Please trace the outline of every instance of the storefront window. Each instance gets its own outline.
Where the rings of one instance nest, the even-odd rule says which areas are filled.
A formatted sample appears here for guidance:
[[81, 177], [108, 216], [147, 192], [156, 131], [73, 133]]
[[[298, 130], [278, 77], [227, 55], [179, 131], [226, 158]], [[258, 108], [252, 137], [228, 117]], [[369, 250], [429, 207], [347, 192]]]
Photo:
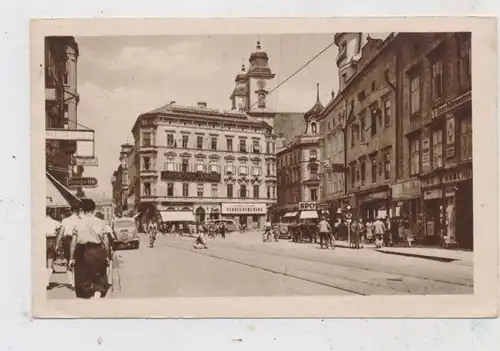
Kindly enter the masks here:
[[433, 131], [432, 138], [432, 168], [435, 169], [439, 168], [443, 166], [443, 131], [444, 130], [441, 129]]
[[472, 118], [471, 117], [461, 120], [460, 124], [460, 128], [461, 160], [463, 161], [472, 160]]

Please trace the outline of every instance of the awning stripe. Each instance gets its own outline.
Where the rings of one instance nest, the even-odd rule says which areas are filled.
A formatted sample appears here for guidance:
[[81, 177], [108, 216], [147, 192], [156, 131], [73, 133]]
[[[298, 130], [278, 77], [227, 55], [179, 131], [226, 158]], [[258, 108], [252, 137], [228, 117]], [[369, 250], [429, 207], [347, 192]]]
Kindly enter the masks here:
[[184, 211], [160, 211], [160, 215], [163, 222], [194, 222], [195, 218], [192, 212]]
[[300, 215], [300, 219], [316, 219], [318, 218], [318, 214], [317, 211], [301, 211]]

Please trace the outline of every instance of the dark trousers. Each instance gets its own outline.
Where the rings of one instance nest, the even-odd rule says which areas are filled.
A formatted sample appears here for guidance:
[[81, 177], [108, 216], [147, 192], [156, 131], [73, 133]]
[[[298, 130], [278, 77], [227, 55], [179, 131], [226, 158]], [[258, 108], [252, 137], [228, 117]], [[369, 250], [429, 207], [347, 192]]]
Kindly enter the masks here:
[[107, 255], [104, 248], [101, 244], [88, 243], [86, 244], [77, 244], [75, 250], [75, 269], [74, 273], [75, 277], [75, 288], [76, 296], [80, 298], [91, 298], [97, 291], [101, 292], [101, 297], [105, 296], [109, 288], [106, 259]]
[[327, 232], [321, 232], [319, 233], [320, 245], [322, 247], [328, 245], [330, 243], [330, 239], [329, 235], [331, 235]]
[[62, 238], [62, 242], [63, 256], [66, 261], [69, 262], [70, 258], [70, 249], [72, 238], [72, 236], [65, 236]]

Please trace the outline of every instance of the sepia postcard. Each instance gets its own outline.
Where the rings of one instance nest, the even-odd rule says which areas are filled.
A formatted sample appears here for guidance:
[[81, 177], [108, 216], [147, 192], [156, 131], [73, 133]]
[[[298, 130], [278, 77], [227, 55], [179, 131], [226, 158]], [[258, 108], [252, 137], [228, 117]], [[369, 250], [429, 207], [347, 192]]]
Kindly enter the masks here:
[[128, 317], [166, 318], [261, 317], [493, 317], [498, 315], [498, 263], [497, 42], [495, 18], [346, 18], [33, 20], [31, 24], [31, 64], [32, 280], [33, 316], [41, 318]]

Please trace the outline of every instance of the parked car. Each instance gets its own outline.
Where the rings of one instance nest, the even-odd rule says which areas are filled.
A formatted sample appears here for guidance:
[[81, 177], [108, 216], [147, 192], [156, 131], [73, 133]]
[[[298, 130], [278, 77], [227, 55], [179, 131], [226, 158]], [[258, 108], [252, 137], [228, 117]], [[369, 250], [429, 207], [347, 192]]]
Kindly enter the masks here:
[[113, 247], [116, 251], [116, 249], [124, 248], [128, 248], [139, 249], [139, 238], [137, 229], [135, 221], [133, 218], [123, 217], [125, 218], [116, 218], [112, 223], [112, 228], [114, 235], [115, 239], [113, 243]]

